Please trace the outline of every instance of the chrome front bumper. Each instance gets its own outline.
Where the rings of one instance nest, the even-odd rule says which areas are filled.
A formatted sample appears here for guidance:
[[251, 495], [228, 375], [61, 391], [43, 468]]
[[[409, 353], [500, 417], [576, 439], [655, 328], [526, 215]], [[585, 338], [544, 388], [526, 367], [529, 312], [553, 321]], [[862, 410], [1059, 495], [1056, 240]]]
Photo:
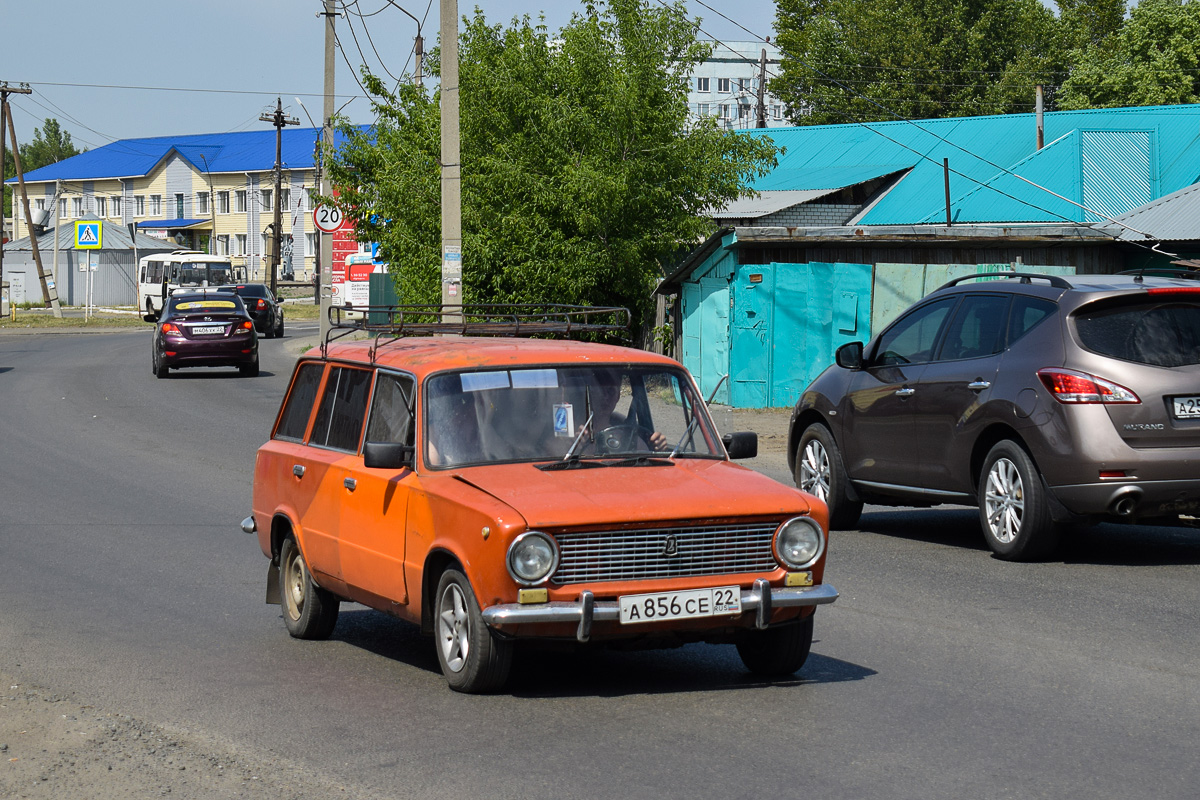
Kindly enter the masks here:
[[[620, 619], [619, 603], [615, 601], [596, 601], [592, 592], [584, 590], [578, 602], [558, 601], [531, 605], [505, 604], [492, 606], [482, 611], [484, 622], [490, 626], [565, 623], [577, 623], [577, 639], [583, 643], [589, 640], [593, 621], [614, 622]], [[767, 628], [773, 609], [822, 605], [834, 602], [840, 594], [829, 584], [795, 588], [772, 587], [767, 580], [756, 580], [752, 589], [741, 590], [741, 604], [743, 612], [756, 611], [756, 628]]]

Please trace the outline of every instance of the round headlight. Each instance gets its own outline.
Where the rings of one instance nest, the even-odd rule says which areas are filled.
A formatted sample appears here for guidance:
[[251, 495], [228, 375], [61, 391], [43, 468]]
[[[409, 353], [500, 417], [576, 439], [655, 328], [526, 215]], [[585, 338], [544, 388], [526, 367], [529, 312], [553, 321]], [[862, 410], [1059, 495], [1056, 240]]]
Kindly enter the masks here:
[[777, 557], [784, 566], [794, 569], [807, 568], [817, 561], [823, 552], [824, 538], [819, 524], [809, 517], [795, 517], [782, 524], [777, 531], [775, 539], [775, 548]]
[[520, 535], [510, 547], [507, 560], [510, 574], [519, 584], [534, 584], [543, 580], [553, 572], [558, 563], [558, 549], [553, 539], [544, 533], [531, 531]]

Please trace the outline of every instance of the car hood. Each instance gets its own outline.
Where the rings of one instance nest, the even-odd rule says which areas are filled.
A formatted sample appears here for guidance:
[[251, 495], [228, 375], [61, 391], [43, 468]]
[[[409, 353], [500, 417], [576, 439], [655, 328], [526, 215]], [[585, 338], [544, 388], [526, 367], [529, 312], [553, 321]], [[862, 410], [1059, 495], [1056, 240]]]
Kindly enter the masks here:
[[811, 507], [811, 497], [735, 463], [708, 459], [677, 459], [672, 466], [615, 467], [544, 471], [531, 464], [494, 465], [460, 470], [456, 477], [493, 496], [520, 512], [530, 527], [562, 527], [719, 518], [807, 514]]

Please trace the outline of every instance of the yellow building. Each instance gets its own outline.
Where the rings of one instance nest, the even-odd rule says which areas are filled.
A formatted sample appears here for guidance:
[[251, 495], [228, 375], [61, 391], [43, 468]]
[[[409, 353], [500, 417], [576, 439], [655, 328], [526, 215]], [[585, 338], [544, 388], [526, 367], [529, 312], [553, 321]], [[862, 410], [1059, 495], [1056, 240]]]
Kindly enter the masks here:
[[[51, 228], [81, 219], [101, 219], [110, 224], [134, 225], [137, 231], [188, 248], [232, 257], [235, 265], [244, 265], [251, 280], [269, 276], [268, 241], [276, 202], [280, 203], [282, 240], [280, 278], [293, 274], [296, 280], [310, 280], [315, 271], [318, 243], [311, 217], [311, 194], [316, 188], [314, 161], [320, 130], [315, 128], [286, 128], [282, 130], [281, 189], [276, 197], [274, 175], [276, 130], [120, 140], [24, 175], [35, 225]], [[14, 203], [13, 235], [17, 240], [30, 234], [19, 203]]]

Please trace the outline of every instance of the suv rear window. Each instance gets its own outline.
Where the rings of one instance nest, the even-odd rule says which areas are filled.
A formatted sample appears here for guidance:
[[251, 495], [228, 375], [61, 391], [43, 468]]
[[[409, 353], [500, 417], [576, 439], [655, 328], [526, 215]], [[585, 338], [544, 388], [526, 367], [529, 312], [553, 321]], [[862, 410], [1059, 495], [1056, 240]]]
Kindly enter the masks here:
[[1142, 302], [1079, 312], [1074, 316], [1076, 329], [1083, 347], [1094, 352], [1127, 361], [1156, 366], [1173, 367], [1200, 364], [1200, 305], [1193, 303]]

